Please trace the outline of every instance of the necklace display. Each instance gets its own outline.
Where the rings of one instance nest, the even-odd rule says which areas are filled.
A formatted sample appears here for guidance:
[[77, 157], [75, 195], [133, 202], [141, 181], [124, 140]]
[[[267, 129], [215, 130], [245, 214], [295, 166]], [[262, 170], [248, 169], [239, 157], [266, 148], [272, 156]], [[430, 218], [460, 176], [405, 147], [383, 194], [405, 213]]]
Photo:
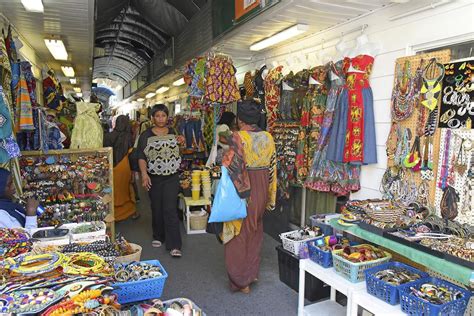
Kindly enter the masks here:
[[111, 267], [107, 264], [103, 258], [93, 253], [82, 252], [80, 253], [76, 253], [70, 254], [67, 262], [64, 266], [64, 273], [74, 275], [92, 275], [90, 274], [99, 275], [110, 275], [112, 271]]
[[[426, 107], [432, 112], [438, 105], [438, 99], [440, 95], [442, 90], [441, 83], [445, 73], [444, 66], [436, 61], [436, 58], [432, 58], [428, 64], [425, 68], [422, 73], [422, 82], [421, 91], [422, 99], [421, 104]], [[427, 76], [429, 71], [434, 75], [437, 67], [440, 74], [436, 77], [430, 80]], [[434, 65], [435, 69], [432, 68]]]
[[67, 259], [63, 254], [56, 252], [51, 253], [39, 255], [24, 254], [14, 258], [6, 258], [4, 268], [10, 271], [11, 274], [19, 276], [26, 276], [28, 277], [35, 276], [50, 272], [61, 266]]
[[8, 295], [13, 299], [8, 309], [8, 312], [17, 314], [28, 313], [34, 314], [40, 312], [46, 308], [60, 299], [59, 295], [56, 292], [49, 289], [39, 289], [35, 290], [16, 291]]
[[419, 97], [422, 75], [422, 71], [419, 67], [413, 77], [411, 74], [411, 65], [408, 59], [405, 63], [403, 71], [398, 67], [394, 91], [392, 95], [392, 119], [395, 121], [401, 121], [405, 120], [411, 116]]

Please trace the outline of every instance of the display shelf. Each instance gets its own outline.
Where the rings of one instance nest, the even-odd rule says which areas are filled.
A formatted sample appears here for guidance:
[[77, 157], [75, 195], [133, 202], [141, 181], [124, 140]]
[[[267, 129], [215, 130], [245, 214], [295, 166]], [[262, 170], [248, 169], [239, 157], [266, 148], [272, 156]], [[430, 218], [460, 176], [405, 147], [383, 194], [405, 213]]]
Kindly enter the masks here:
[[[320, 309], [321, 305], [317, 308], [310, 307], [313, 306], [304, 307], [305, 272], [308, 272], [331, 287], [331, 291], [330, 300], [326, 301], [328, 305], [332, 307], [335, 304], [340, 305], [335, 302], [336, 298], [336, 290], [347, 297], [347, 309], [341, 306], [346, 311], [345, 314], [350, 315], [351, 298], [353, 291], [365, 290], [365, 282], [353, 283], [338, 274], [334, 268], [324, 268], [309, 259], [300, 260], [300, 266], [298, 306], [298, 315], [322, 315]], [[313, 311], [313, 313], [309, 313], [309, 311]], [[319, 304], [324, 302], [320, 302]]]
[[375, 315], [391, 316], [406, 315], [402, 311], [400, 305], [398, 304], [394, 306], [387, 303], [375, 297], [368, 293], [366, 289], [352, 292], [351, 307], [351, 316], [358, 316], [358, 306], [360, 306], [371, 313]]
[[426, 266], [439, 273], [465, 285], [469, 285], [474, 283], [474, 271], [465, 267], [434, 256], [427, 253], [399, 243], [384, 237], [379, 236], [363, 229], [356, 225], [347, 227], [338, 224], [336, 219], [332, 219], [330, 222], [331, 226], [338, 230], [346, 232], [349, 234], [389, 249], [421, 265]]
[[190, 227], [190, 223], [189, 219], [190, 213], [190, 208], [193, 206], [207, 206], [212, 204], [211, 200], [202, 197], [198, 200], [194, 200], [190, 197], [186, 197], [181, 194], [179, 196], [181, 199], [184, 205], [183, 210], [182, 208], [183, 214], [183, 223], [187, 234], [202, 234], [206, 233], [206, 230], [192, 230]]
[[342, 316], [346, 315], [346, 308], [335, 301], [329, 300], [319, 302], [304, 307], [303, 315], [308, 316], [312, 315], [327, 316]]

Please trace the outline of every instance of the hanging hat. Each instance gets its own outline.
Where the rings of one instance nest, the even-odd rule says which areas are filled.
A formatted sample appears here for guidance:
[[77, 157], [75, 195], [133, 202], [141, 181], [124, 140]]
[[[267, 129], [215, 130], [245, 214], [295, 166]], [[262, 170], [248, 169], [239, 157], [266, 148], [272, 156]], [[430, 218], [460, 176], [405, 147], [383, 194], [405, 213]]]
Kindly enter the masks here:
[[256, 124], [259, 122], [261, 111], [260, 107], [255, 101], [251, 100], [247, 100], [239, 102], [238, 101], [237, 108], [237, 117], [243, 122], [252, 125]]

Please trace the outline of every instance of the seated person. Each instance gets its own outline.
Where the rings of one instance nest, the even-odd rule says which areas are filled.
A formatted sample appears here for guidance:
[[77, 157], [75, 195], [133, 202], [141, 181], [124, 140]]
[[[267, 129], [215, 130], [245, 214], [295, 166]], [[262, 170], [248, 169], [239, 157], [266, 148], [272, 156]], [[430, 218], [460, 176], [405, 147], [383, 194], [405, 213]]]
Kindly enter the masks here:
[[0, 228], [18, 228], [33, 229], [37, 228], [37, 220], [36, 211], [39, 204], [37, 200], [33, 199], [28, 199], [26, 209], [20, 204], [13, 202], [13, 199], [16, 191], [10, 171], [0, 168]]

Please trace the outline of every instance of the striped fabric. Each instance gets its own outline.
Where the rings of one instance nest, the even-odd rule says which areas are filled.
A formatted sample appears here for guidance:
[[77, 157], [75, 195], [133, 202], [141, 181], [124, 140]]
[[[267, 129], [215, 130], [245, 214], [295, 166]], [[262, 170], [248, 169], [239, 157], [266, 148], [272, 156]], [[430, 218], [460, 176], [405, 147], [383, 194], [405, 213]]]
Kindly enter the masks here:
[[29, 93], [26, 79], [23, 73], [20, 77], [20, 79], [17, 90], [17, 100], [18, 122], [18, 127], [19, 131], [30, 131], [35, 129], [33, 119], [33, 112]]

